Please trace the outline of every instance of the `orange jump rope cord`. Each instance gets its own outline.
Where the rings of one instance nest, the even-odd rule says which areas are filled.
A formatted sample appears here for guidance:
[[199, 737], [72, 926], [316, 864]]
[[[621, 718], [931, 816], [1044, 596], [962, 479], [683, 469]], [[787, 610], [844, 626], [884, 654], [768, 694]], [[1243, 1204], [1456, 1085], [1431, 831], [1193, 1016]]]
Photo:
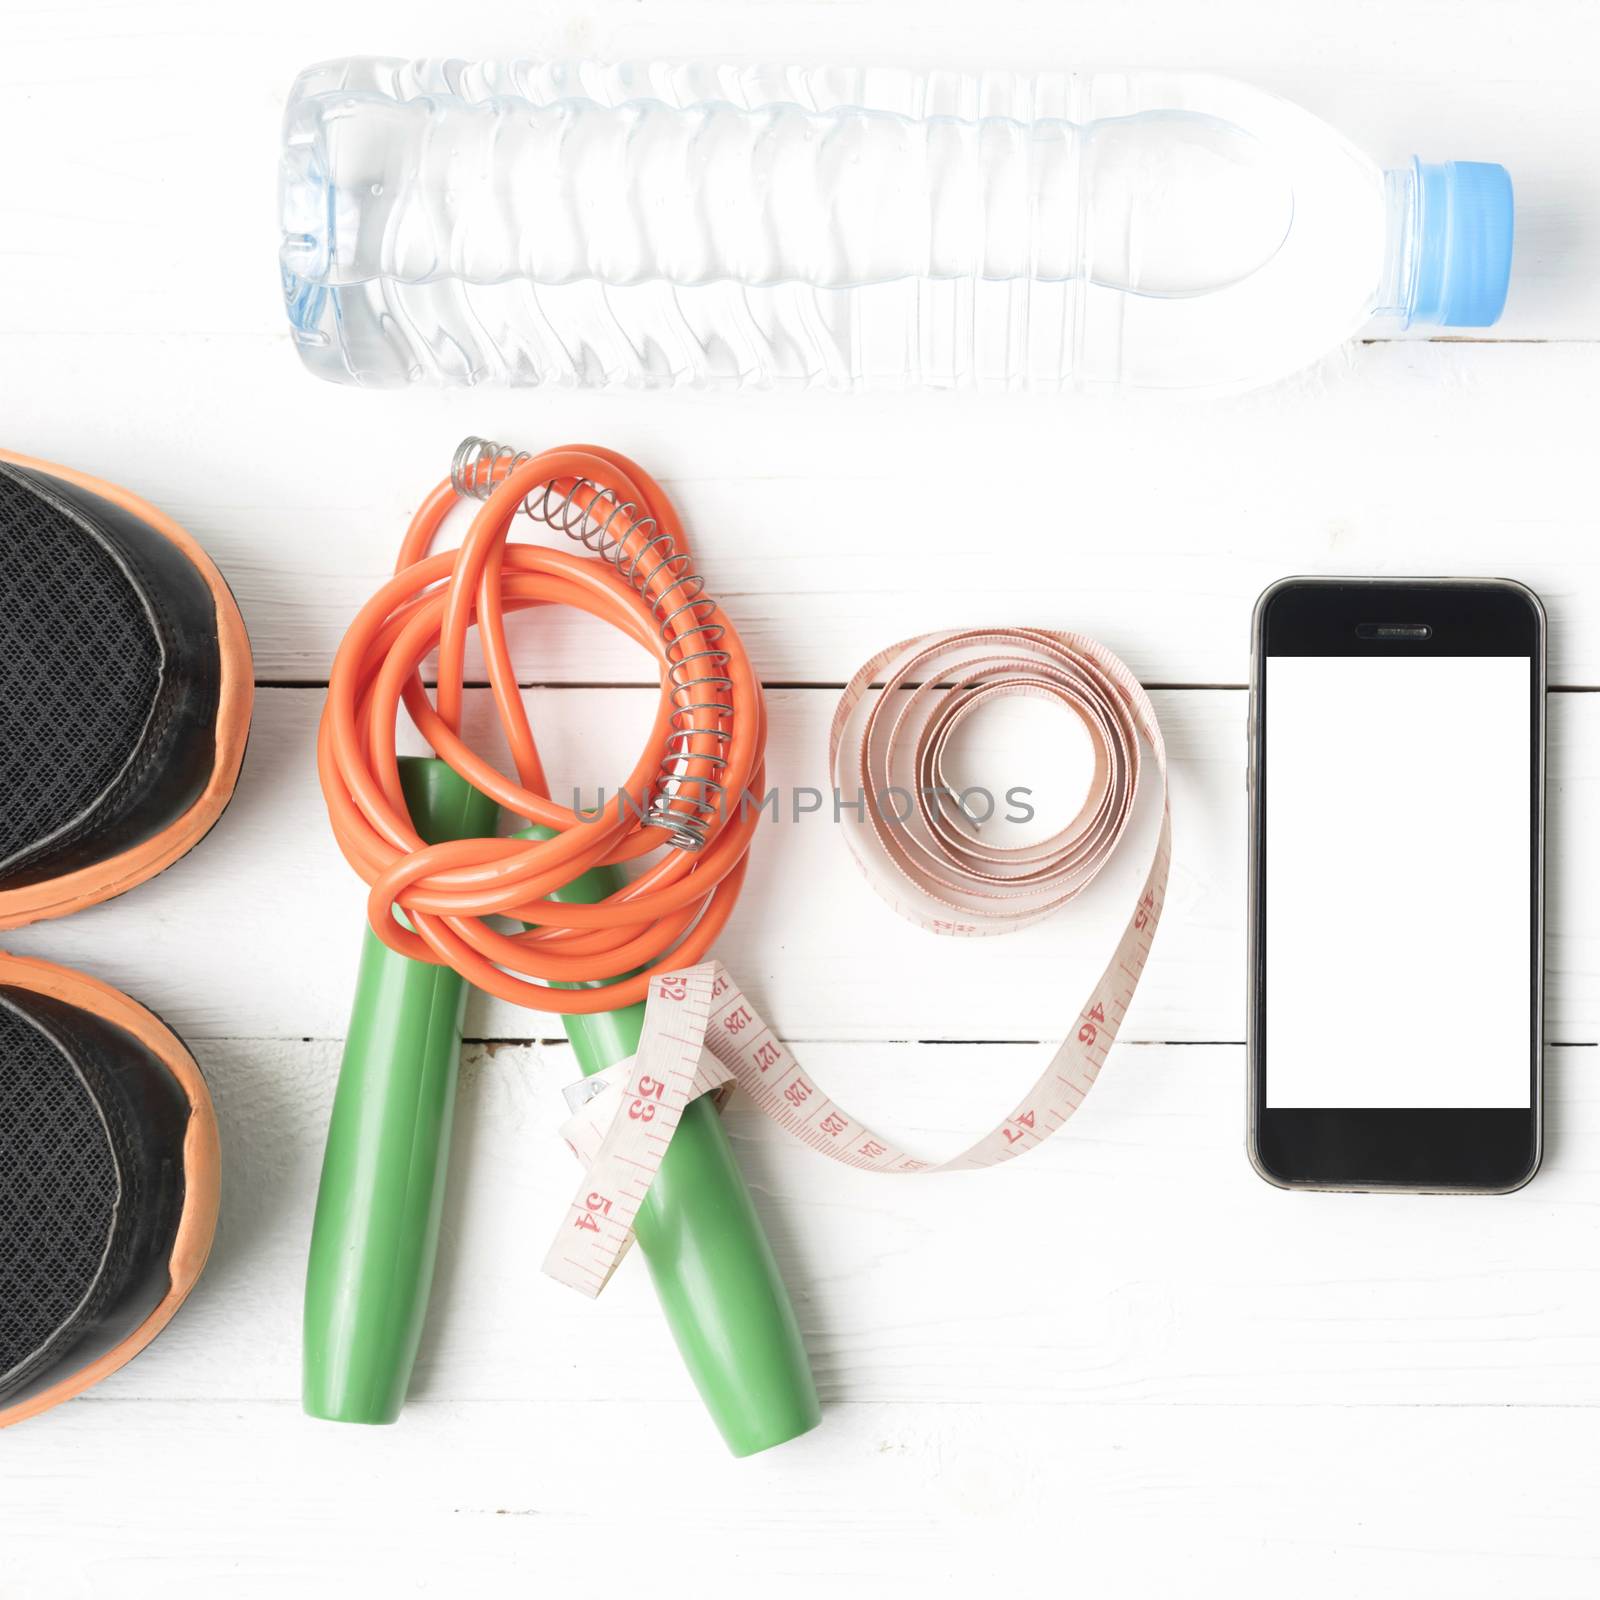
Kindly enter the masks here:
[[[495, 484], [457, 551], [427, 554], [458, 495], [447, 479], [417, 511], [402, 545], [395, 574], [356, 616], [335, 657], [318, 742], [319, 775], [339, 848], [370, 889], [368, 915], [377, 937], [402, 955], [452, 967], [481, 990], [537, 1010], [570, 1014], [609, 1011], [644, 999], [652, 974], [699, 962], [729, 918], [742, 883], [759, 808], [740, 803], [748, 790], [764, 791], [765, 708], [761, 688], [732, 624], [710, 596], [681, 586], [687, 548], [677, 515], [658, 484], [627, 457], [588, 445], [477, 466], [472, 486]], [[656, 656], [663, 693], [650, 739], [614, 806], [588, 817], [553, 803], [506, 643], [506, 613], [554, 604], [573, 606], [615, 626]], [[550, 840], [487, 838], [425, 844], [413, 827], [402, 795], [395, 731], [402, 704], [427, 742], [456, 772], [511, 813], [556, 831]], [[525, 499], [544, 488], [603, 519], [620, 563], [507, 540]], [[560, 904], [545, 897], [591, 868], [634, 861], [664, 846], [666, 836], [640, 816], [653, 799], [679, 817], [694, 811], [707, 834], [699, 852], [670, 848], [624, 889], [595, 905]], [[513, 780], [469, 748], [461, 737], [466, 644], [476, 627], [495, 705], [517, 772]], [[723, 708], [720, 734], [684, 714], [684, 696]], [[438, 648], [437, 697], [429, 701], [420, 666]], [[496, 914], [536, 925], [521, 934], [504, 934], [484, 920]], [[635, 975], [599, 990], [546, 987], [613, 978]], [[677, 780], [662, 797], [657, 780], [668, 755]], [[717, 795], [713, 814], [694, 795]]]

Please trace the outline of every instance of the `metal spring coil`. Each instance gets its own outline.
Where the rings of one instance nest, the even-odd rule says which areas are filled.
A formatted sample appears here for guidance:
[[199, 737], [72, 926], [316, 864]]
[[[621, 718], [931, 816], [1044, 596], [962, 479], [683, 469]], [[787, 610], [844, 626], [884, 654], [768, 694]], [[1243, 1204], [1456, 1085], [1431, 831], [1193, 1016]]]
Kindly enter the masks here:
[[[532, 490], [517, 509], [521, 514], [574, 540], [611, 566], [648, 602], [665, 651], [673, 721], [642, 823], [666, 831], [674, 848], [691, 852], [702, 850], [726, 801], [726, 786], [718, 780], [729, 764], [723, 754], [731, 740], [733, 682], [724, 672], [730, 658], [719, 646], [727, 630], [714, 619], [718, 609], [685, 552], [635, 502], [622, 500], [609, 486], [588, 478], [552, 480]], [[450, 482], [458, 495], [487, 501], [501, 481], [533, 456], [495, 441], [469, 436], [459, 444], [451, 461]], [[711, 770], [707, 776], [690, 769], [696, 761]]]

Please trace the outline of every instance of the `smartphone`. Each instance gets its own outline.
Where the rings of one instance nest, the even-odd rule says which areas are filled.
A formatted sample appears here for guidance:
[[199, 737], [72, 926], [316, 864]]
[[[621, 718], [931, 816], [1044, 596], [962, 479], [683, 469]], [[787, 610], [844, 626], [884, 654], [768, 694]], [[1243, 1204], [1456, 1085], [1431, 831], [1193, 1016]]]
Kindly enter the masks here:
[[1250, 1160], [1267, 1181], [1289, 1188], [1506, 1193], [1530, 1181], [1541, 1161], [1545, 677], [1545, 613], [1536, 595], [1512, 580], [1289, 579], [1266, 590], [1254, 613], [1249, 733], [1250, 855], [1248, 1046]]

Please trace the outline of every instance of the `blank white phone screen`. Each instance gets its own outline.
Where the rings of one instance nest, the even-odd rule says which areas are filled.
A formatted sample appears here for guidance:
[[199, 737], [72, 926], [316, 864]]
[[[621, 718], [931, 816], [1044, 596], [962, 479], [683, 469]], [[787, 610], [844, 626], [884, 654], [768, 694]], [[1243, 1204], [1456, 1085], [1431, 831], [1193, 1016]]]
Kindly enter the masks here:
[[1265, 666], [1265, 886], [1266, 1102], [1269, 1108], [1529, 1108], [1533, 886], [1531, 882], [1531, 661], [1523, 657], [1268, 657]]

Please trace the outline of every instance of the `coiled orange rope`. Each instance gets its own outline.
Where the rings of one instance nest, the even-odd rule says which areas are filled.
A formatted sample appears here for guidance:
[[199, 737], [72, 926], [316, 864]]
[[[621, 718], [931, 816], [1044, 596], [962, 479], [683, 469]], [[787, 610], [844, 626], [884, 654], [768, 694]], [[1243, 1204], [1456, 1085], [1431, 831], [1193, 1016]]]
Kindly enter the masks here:
[[[427, 554], [440, 526], [461, 496], [450, 479], [436, 487], [410, 523], [393, 576], [358, 614], [336, 654], [317, 746], [320, 779], [340, 849], [371, 890], [367, 913], [380, 940], [403, 955], [453, 967], [477, 988], [536, 1010], [571, 1014], [607, 1011], [644, 999], [652, 974], [699, 962], [728, 918], [740, 889], [759, 809], [739, 803], [748, 790], [763, 793], [765, 711], [761, 688], [733, 626], [714, 599], [686, 583], [682, 525], [658, 483], [618, 453], [585, 445], [528, 457], [481, 458], [472, 465], [471, 492], [492, 490], [458, 550]], [[624, 786], [627, 802], [587, 816], [553, 803], [506, 643], [506, 614], [550, 603], [574, 606], [618, 628], [657, 657], [663, 694], [649, 743]], [[456, 772], [511, 813], [555, 833], [547, 839], [486, 838], [426, 844], [412, 826], [400, 783], [395, 727], [402, 702], [425, 740]], [[634, 861], [664, 846], [665, 834], [641, 814], [653, 802], [671, 815], [694, 815], [706, 841], [698, 851], [671, 848], [621, 891], [594, 905], [558, 903], [546, 897], [591, 868]], [[610, 562], [508, 539], [514, 517], [540, 489], [605, 530]], [[466, 645], [477, 628], [491, 691], [516, 769], [515, 780], [475, 753], [461, 738]], [[726, 708], [719, 732], [684, 710], [715, 701]], [[420, 668], [437, 647], [438, 687], [430, 701]], [[535, 925], [521, 933], [504, 933], [486, 920], [496, 915]], [[635, 975], [597, 990], [547, 987], [613, 978]]]

